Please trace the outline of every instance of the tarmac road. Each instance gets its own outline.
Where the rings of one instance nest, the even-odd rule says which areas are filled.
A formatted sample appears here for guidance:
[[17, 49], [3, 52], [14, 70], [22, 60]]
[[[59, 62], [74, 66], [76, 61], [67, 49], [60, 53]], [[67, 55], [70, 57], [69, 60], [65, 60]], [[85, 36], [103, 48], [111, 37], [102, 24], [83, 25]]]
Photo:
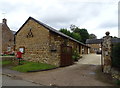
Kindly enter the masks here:
[[40, 84], [49, 86], [51, 84], [59, 86], [113, 86], [112, 80], [110, 76], [103, 73], [101, 69], [100, 62], [101, 58], [100, 60], [100, 55], [92, 54], [88, 54], [84, 55], [82, 59], [81, 59], [73, 65], [65, 67], [52, 70], [48, 71], [38, 72], [25, 73], [20, 75], [17, 75], [25, 79], [26, 80], [33, 80], [35, 82], [40, 83]]
[[7, 75], [2, 75], [2, 86], [42, 86], [38, 84], [36, 84], [22, 80], [18, 78], [14, 78], [6, 76]]
[[[46, 71], [34, 72], [26, 73], [22, 73], [11, 70], [7, 68], [3, 68], [3, 73], [8, 73], [12, 75], [16, 75], [14, 76], [24, 79], [22, 80], [26, 80], [30, 81], [30, 80], [36, 83], [37, 83], [47, 86], [53, 85], [60, 86], [114, 86], [114, 84], [113, 84], [111, 76], [108, 75], [103, 73], [101, 69], [101, 68], [100, 64], [101, 66], [100, 60], [101, 62], [100, 55], [92, 54], [86, 54], [88, 55], [84, 55], [83, 58], [82, 58], [77, 62], [76, 63], [76, 64], [69, 66], [52, 70]], [[21, 86], [21, 84], [26, 86], [29, 85], [29, 86], [31, 85], [35, 85], [37, 84], [32, 84], [29, 82], [27, 82], [27, 83], [19, 79], [18, 80], [17, 78], [18, 82], [16, 80], [15, 82], [16, 84]], [[9, 83], [10, 86], [10, 83], [13, 85], [13, 84], [15, 79], [11, 79], [3, 76], [3, 78], [6, 80], [6, 79], [8, 80], [2, 83], [4, 84], [2, 85], [8, 85], [6, 84], [4, 83]], [[6, 82], [10, 80], [12, 80], [13, 82], [8, 82]]]

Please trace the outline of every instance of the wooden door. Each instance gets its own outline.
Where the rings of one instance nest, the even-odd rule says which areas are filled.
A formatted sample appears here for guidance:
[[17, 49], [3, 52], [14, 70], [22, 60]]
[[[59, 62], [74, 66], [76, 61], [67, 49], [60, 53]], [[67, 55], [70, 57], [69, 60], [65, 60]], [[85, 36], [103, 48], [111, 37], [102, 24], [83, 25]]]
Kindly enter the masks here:
[[61, 49], [61, 61], [60, 66], [67, 66], [73, 64], [72, 55], [72, 47], [68, 46], [63, 46], [62, 44]]

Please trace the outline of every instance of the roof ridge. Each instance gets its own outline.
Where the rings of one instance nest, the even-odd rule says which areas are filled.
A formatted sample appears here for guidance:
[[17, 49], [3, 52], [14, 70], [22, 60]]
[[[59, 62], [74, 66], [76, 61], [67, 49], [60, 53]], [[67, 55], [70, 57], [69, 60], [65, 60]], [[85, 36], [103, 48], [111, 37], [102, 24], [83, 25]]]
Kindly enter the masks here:
[[69, 39], [70, 39], [79, 43], [85, 45], [85, 44], [69, 36], [61, 32], [60, 32], [54, 28], [49, 26], [50, 25], [45, 24], [38, 20], [32, 17], [28, 17], [31, 18], [36, 21], [40, 24], [43, 24], [41, 25], [48, 28], [46, 29], [48, 29], [61, 35], [68, 38]]
[[20, 30], [27, 22], [30, 18], [31, 19], [38, 23], [39, 24], [43, 26], [49, 30], [58, 34], [62, 36], [72, 40], [76, 42], [85, 46], [88, 46], [83, 43], [65, 34], [61, 32], [60, 32], [54, 28], [49, 26], [50, 25], [45, 24], [38, 20], [30, 16], [26, 21], [16, 33], [15, 35], [17, 35], [17, 34]]

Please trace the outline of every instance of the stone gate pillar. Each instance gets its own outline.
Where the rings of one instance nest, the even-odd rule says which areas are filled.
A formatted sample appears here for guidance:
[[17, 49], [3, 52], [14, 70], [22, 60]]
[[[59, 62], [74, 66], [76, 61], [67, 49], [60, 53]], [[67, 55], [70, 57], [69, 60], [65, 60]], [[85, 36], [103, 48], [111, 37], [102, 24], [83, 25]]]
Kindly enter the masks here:
[[106, 31], [106, 35], [107, 36], [103, 37], [102, 50], [103, 66], [103, 72], [106, 73], [110, 73], [111, 67], [111, 39], [112, 37], [108, 35], [111, 33], [107, 32]]

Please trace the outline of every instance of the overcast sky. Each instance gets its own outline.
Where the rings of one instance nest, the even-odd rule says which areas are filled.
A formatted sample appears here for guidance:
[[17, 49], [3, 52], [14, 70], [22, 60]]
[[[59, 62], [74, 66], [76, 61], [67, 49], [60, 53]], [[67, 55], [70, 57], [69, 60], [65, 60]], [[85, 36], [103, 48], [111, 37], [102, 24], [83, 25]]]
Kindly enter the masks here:
[[[7, 18], [7, 23], [11, 30], [17, 31], [28, 18], [30, 16], [58, 30], [61, 28], [68, 28], [69, 30], [70, 25], [73, 24], [81, 28], [85, 28], [87, 29], [89, 33], [93, 33], [99, 37], [97, 38], [100, 38], [104, 36], [106, 31], [110, 31], [111, 35], [114, 36], [118, 36], [118, 1], [120, 0], [104, 0], [106, 1], [100, 0], [0, 0], [0, 22], [1, 24], [3, 17]], [[6, 13], [5, 15], [2, 13]]]

